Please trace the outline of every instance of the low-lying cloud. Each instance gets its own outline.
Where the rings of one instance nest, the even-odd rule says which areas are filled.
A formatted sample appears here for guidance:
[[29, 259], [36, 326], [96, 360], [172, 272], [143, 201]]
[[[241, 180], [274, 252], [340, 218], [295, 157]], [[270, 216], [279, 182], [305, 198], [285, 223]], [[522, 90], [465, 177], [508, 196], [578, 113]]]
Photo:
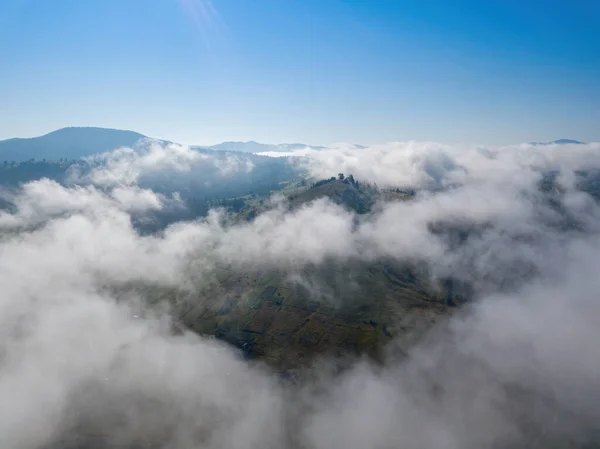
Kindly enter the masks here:
[[[598, 144], [538, 148], [526, 145], [499, 149], [466, 148], [427, 143], [404, 143], [377, 147], [304, 151], [302, 160], [315, 176], [328, 177], [340, 171], [382, 186], [424, 188], [410, 201], [380, 203], [371, 214], [359, 216], [323, 198], [292, 211], [281, 201], [249, 223], [232, 223], [224, 212], [214, 211], [205, 219], [175, 224], [155, 235], [138, 235], [132, 224], [132, 214], [163, 208], [165, 198], [136, 184], [142, 173], [167, 169], [181, 170], [202, 160], [182, 149], [151, 150], [140, 157], [126, 150], [105, 159], [108, 172], [94, 173], [91, 184], [111, 185], [109, 190], [90, 185], [64, 187], [45, 179], [28, 184], [9, 198], [14, 207], [0, 215], [0, 393], [6, 406], [0, 409], [0, 441], [5, 448], [63, 447], [350, 448], [378, 447], [429, 448], [529, 447], [571, 444], [597, 430], [600, 358], [598, 339], [600, 242], [597, 200], [579, 188], [577, 170], [600, 168]], [[169, 314], [146, 306], [138, 291], [118, 288], [135, 283], [191, 292], [218, 264], [240, 269], [271, 267], [293, 271], [305, 264], [386, 260], [425, 264], [433, 278], [452, 276], [474, 285], [475, 300], [442, 324], [403, 357], [396, 356], [392, 345], [382, 366], [361, 360], [339, 376], [323, 368], [315, 379], [292, 386], [280, 382], [267, 368], [241, 360], [235, 352], [214, 340], [191, 334], [172, 335]], [[546, 172], [559, 170], [554, 190], [544, 192], [539, 188]], [[463, 239], [453, 238], [453, 229], [470, 230]]]
[[251, 160], [241, 155], [205, 153], [191, 147], [178, 144], [150, 139], [144, 139], [134, 148], [122, 147], [112, 151], [92, 156], [85, 159], [86, 165], [72, 165], [68, 180], [72, 184], [90, 184], [109, 187], [121, 185], [131, 185], [146, 181], [155, 181], [154, 176], [161, 178], [172, 176], [177, 176], [181, 177], [198, 175], [198, 170], [202, 171], [207, 170], [219, 173], [224, 176], [238, 172], [251, 172], [254, 166]]
[[302, 165], [306, 166], [315, 178], [324, 178], [338, 172], [353, 174], [358, 179], [376, 183], [384, 187], [405, 187], [434, 189], [468, 181], [485, 181], [507, 182], [506, 177], [511, 175], [510, 183], [521, 182], [518, 177], [524, 177], [525, 182], [531, 177], [527, 174], [560, 169], [570, 172], [580, 169], [599, 168], [600, 143], [580, 144], [556, 144], [541, 146], [526, 144], [495, 148], [461, 145], [453, 146], [430, 142], [398, 142], [357, 148], [353, 145], [340, 145], [330, 148], [318, 150], [308, 148], [286, 153], [269, 153], [270, 156], [296, 157]]

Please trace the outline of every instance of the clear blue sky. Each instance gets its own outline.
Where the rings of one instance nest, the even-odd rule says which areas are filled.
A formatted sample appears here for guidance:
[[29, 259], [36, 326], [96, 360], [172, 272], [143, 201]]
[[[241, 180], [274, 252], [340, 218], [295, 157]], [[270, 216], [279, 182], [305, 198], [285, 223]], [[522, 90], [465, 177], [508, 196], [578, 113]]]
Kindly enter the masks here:
[[497, 144], [563, 138], [600, 141], [600, 0], [531, 1], [527, 0], [240, 0], [108, 0], [0, 0], [0, 138], [38, 135], [65, 126], [100, 126], [135, 130], [148, 135], [189, 143], [207, 144], [225, 140], [255, 140], [265, 142], [303, 142], [321, 144], [343, 141], [365, 143], [410, 139]]

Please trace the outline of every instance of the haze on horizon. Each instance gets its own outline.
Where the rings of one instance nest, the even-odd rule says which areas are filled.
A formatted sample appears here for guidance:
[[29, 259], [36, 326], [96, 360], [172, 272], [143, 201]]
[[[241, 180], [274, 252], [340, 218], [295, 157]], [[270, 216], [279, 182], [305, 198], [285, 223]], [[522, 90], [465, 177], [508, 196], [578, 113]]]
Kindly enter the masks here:
[[187, 144], [213, 144], [224, 141], [301, 142], [315, 145], [339, 142], [369, 143], [414, 140], [450, 143], [465, 142], [495, 145], [569, 138], [590, 142], [600, 140], [600, 28], [600, 3], [578, 0], [572, 2], [458, 1], [395, 2], [317, 1], [162, 0], [158, 2], [105, 0], [46, 2], [31, 0], [8, 0], [0, 3], [0, 84], [4, 86], [0, 114], [0, 139], [37, 136], [66, 126], [95, 126], [126, 129]]

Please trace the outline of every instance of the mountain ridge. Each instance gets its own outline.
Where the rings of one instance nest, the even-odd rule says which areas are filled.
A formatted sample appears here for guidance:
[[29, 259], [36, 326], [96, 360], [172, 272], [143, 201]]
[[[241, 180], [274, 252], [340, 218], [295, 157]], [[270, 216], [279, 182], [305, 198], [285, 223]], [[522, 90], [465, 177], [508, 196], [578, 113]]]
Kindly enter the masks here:
[[[58, 129], [36, 137], [18, 137], [0, 140], [0, 160], [21, 162], [33, 159], [47, 159], [52, 160], [65, 159], [77, 159], [113, 150], [120, 147], [132, 147], [141, 140], [151, 138], [143, 134], [134, 131], [111, 128], [95, 127], [77, 127], [73, 126]], [[267, 144], [254, 141], [228, 141], [213, 145], [191, 145], [192, 149], [237, 152], [257, 154], [262, 153], [283, 153], [303, 149], [322, 150], [328, 148], [324, 146], [296, 143]], [[559, 139], [551, 142], [530, 142], [534, 146], [573, 144], [583, 144], [584, 142], [571, 139]], [[358, 149], [364, 149], [364, 145], [353, 145]], [[162, 142], [170, 142], [162, 139], [155, 139]]]
[[[113, 150], [120, 147], [132, 147], [141, 140], [151, 138], [135, 131], [121, 129], [86, 126], [79, 127], [73, 126], [58, 129], [36, 137], [17, 137], [0, 140], [0, 160], [21, 162], [33, 159], [42, 159], [57, 160], [62, 158], [71, 159], [77, 159]], [[264, 152], [285, 152], [304, 148], [319, 149], [327, 148], [300, 143], [266, 144], [253, 141], [227, 141], [214, 145], [194, 145], [190, 147], [199, 150], [204, 150], [238, 152], [253, 154]], [[162, 142], [170, 142], [163, 139], [155, 139]]]
[[549, 145], [553, 145], [574, 144], [585, 144], [585, 142], [575, 140], [571, 139], [558, 139], [553, 141], [547, 142], [530, 142], [531, 145], [540, 146]]

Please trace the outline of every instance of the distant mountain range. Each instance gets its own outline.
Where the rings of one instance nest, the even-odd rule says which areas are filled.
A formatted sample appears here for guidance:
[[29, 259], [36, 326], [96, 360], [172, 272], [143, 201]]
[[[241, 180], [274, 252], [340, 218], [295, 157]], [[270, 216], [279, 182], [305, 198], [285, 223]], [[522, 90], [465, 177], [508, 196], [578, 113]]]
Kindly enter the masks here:
[[532, 142], [529, 144], [536, 145], [549, 145], [574, 144], [583, 144], [585, 143], [580, 141], [569, 139], [560, 139], [549, 142]]
[[[35, 138], [14, 138], [0, 141], [0, 161], [11, 161], [22, 162], [33, 158], [38, 160], [42, 159], [55, 160], [60, 158], [77, 159], [112, 150], [121, 147], [132, 147], [147, 136], [133, 131], [92, 127], [66, 127]], [[246, 142], [236, 142], [230, 141], [211, 146], [196, 146], [192, 148], [249, 153], [274, 152], [286, 152], [304, 148], [323, 149], [326, 147], [306, 145], [301, 143], [283, 144], [264, 144], [252, 141]], [[163, 142], [167, 141], [154, 139]]]
[[228, 141], [205, 148], [223, 151], [229, 151], [253, 153], [272, 152], [287, 152], [307, 148], [319, 150], [320, 149], [324, 149], [327, 147], [319, 146], [314, 146], [300, 143], [282, 144], [264, 144], [253, 141], [244, 142], [236, 141]]
[[[77, 159], [112, 150], [121, 147], [132, 147], [141, 140], [149, 137], [133, 131], [91, 127], [69, 127], [60, 129], [38, 137], [30, 138], [14, 138], [0, 141], [0, 161], [14, 161], [19, 162], [31, 159], [41, 159], [56, 160], [62, 158]], [[230, 141], [211, 146], [194, 146], [194, 148], [247, 153], [286, 152], [307, 148], [315, 150], [325, 149], [327, 147], [310, 145], [301, 143], [265, 144], [252, 141], [245, 142]], [[567, 139], [561, 139], [550, 142], [532, 142], [533, 145], [568, 144], [582, 144], [583, 142]], [[354, 145], [358, 149], [366, 147], [359, 145]]]

